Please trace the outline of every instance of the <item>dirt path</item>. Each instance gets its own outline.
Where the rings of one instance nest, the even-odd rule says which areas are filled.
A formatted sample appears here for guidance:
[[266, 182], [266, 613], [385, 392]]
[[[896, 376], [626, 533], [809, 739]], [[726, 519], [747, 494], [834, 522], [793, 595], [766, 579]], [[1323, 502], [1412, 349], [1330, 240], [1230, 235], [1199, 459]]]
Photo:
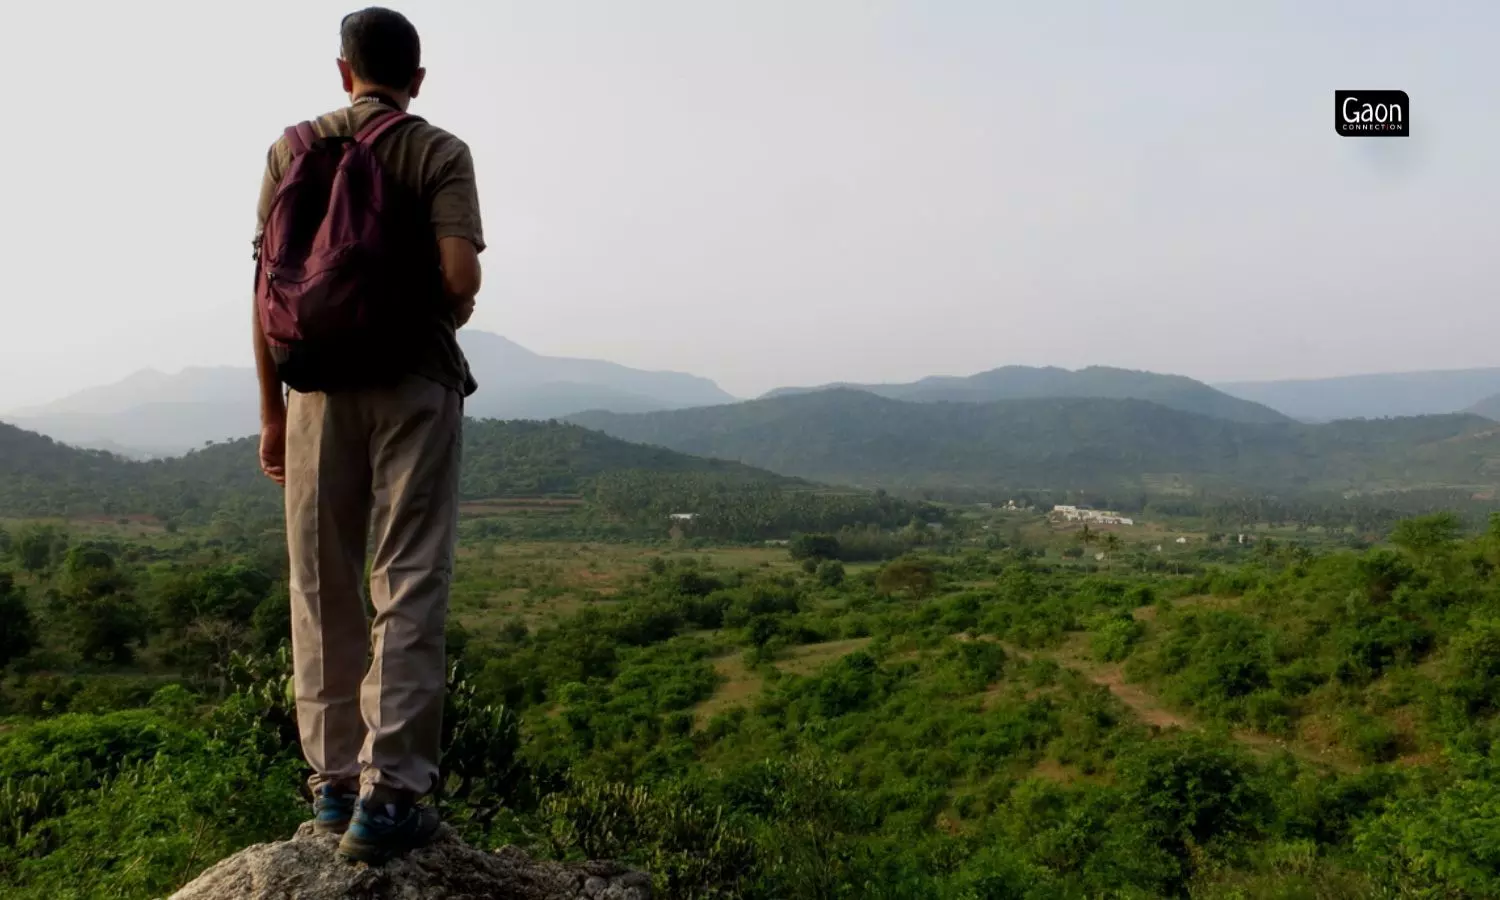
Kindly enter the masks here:
[[[1075, 635], [1056, 650], [1028, 651], [1007, 643], [1002, 645], [1007, 652], [1025, 660], [1048, 658], [1106, 688], [1144, 723], [1161, 729], [1178, 728], [1191, 731], [1203, 730], [1203, 726], [1191, 718], [1168, 709], [1157, 697], [1142, 686], [1125, 681], [1122, 667], [1117, 664], [1097, 663], [1087, 658], [1086, 635]], [[1358, 764], [1327, 748], [1320, 749], [1297, 741], [1289, 741], [1246, 729], [1231, 732], [1233, 738], [1251, 750], [1263, 755], [1270, 755], [1283, 750], [1310, 764], [1352, 772], [1360, 768]]]

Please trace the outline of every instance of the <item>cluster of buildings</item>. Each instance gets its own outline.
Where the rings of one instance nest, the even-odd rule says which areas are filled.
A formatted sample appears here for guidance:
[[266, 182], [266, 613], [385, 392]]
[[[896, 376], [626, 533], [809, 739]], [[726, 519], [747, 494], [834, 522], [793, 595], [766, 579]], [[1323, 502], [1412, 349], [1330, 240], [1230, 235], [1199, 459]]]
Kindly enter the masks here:
[[1053, 508], [1051, 515], [1066, 522], [1079, 522], [1087, 524], [1104, 525], [1119, 525], [1130, 526], [1135, 524], [1132, 518], [1126, 517], [1115, 512], [1068, 505], [1058, 505]]

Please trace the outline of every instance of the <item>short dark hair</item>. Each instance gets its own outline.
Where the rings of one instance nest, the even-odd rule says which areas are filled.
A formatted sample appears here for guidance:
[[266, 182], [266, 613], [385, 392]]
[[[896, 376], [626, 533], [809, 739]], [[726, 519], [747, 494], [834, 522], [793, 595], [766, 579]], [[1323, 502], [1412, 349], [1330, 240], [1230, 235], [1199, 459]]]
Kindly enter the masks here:
[[414, 26], [401, 13], [383, 7], [371, 7], [345, 15], [341, 25], [341, 53], [359, 79], [370, 84], [401, 90], [408, 88], [420, 65], [420, 39]]

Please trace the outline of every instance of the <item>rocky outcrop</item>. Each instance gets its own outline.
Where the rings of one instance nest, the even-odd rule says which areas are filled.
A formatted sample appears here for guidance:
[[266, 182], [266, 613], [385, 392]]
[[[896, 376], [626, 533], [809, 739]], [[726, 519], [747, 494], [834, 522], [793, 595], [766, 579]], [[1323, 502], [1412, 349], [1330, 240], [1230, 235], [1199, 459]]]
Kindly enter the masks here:
[[651, 900], [651, 877], [608, 862], [565, 864], [538, 861], [510, 846], [490, 854], [467, 845], [447, 825], [432, 845], [378, 867], [346, 863], [335, 854], [337, 838], [313, 834], [308, 823], [289, 841], [254, 845], [216, 864], [175, 894], [169, 900]]

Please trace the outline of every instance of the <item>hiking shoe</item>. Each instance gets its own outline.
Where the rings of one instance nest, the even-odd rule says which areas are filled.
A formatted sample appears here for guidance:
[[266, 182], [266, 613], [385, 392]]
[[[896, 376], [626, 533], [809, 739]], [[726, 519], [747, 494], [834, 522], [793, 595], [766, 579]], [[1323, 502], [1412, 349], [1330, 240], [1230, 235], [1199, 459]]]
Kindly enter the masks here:
[[422, 805], [408, 805], [403, 808], [360, 799], [355, 809], [352, 819], [339, 844], [338, 854], [349, 861], [378, 865], [412, 850], [425, 846], [431, 842], [439, 830], [440, 816], [434, 807]]
[[315, 833], [342, 835], [348, 828], [358, 801], [358, 793], [331, 783], [325, 783], [318, 788], [314, 795], [313, 805], [314, 817], [313, 824]]

